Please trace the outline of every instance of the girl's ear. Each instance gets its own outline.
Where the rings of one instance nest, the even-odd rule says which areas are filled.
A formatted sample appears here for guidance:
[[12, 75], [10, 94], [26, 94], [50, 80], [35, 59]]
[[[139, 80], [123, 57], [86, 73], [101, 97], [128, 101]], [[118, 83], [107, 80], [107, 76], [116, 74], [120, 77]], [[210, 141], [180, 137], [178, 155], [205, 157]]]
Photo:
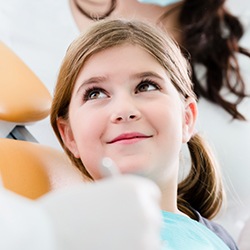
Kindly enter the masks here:
[[75, 141], [74, 136], [69, 123], [68, 121], [60, 117], [57, 120], [57, 126], [62, 139], [65, 145], [77, 159], [78, 158], [80, 157], [78, 150], [77, 145]]
[[185, 106], [183, 124], [183, 131], [182, 142], [185, 143], [189, 141], [192, 136], [194, 132], [197, 116], [197, 104], [194, 98], [190, 97], [188, 97], [185, 102]]

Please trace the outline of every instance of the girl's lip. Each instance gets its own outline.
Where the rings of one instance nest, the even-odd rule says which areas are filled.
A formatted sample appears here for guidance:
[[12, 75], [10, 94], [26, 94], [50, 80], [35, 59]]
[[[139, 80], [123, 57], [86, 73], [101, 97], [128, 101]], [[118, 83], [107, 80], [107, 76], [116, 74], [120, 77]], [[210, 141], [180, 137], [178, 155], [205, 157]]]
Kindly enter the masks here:
[[127, 141], [135, 139], [146, 139], [151, 137], [153, 136], [149, 136], [141, 133], [135, 132], [131, 132], [133, 133], [125, 133], [120, 135], [116, 137], [107, 143], [110, 144], [115, 143], [121, 141]]

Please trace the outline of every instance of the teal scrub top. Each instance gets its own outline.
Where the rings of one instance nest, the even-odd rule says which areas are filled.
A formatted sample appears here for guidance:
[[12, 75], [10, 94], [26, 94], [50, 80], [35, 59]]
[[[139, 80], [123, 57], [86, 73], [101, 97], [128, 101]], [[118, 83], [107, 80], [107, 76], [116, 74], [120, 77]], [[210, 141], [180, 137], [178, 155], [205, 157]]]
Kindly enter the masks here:
[[170, 212], [162, 211], [163, 219], [163, 224], [161, 233], [161, 237], [163, 241], [163, 246], [162, 250], [173, 250], [171, 249], [178, 250], [229, 250], [229, 247], [213, 232], [204, 225], [188, 217], [179, 214], [175, 214]]

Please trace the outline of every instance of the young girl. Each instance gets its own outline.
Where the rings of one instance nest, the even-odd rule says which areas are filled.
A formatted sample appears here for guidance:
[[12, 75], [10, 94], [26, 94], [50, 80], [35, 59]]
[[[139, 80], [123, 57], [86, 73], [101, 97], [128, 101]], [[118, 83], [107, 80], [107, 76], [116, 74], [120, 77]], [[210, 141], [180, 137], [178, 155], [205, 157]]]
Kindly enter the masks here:
[[[223, 189], [215, 161], [203, 140], [194, 130], [197, 113], [196, 97], [193, 91], [187, 64], [176, 44], [164, 33], [152, 26], [138, 21], [111, 20], [99, 22], [73, 42], [67, 52], [60, 70], [51, 111], [51, 124], [61, 144], [72, 161], [83, 173], [90, 180], [96, 181], [102, 178], [99, 168], [100, 163], [104, 157], [109, 157], [115, 162], [121, 173], [142, 175], [154, 181], [160, 187], [162, 194], [161, 205], [164, 223], [162, 231], [162, 238], [167, 249], [237, 249], [235, 243], [222, 227], [208, 220], [214, 217], [218, 212], [221, 206], [223, 198]], [[190, 173], [178, 184], [179, 156], [182, 146], [187, 143], [192, 161]]]

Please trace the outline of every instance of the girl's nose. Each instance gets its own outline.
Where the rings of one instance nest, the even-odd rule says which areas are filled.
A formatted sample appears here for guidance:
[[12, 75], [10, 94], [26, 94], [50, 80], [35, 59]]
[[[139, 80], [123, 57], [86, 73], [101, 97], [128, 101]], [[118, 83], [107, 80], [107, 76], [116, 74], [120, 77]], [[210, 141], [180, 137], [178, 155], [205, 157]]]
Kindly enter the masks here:
[[129, 115], [122, 114], [118, 115], [117, 114], [116, 119], [115, 117], [113, 121], [116, 122], [127, 122], [135, 120], [137, 120], [138, 116], [138, 115], [133, 114]]
[[118, 123], [134, 121], [139, 120], [141, 117], [141, 113], [137, 106], [133, 102], [129, 101], [121, 101], [120, 99], [119, 103], [115, 103], [114, 105], [115, 107], [111, 116], [111, 121], [114, 123]]

